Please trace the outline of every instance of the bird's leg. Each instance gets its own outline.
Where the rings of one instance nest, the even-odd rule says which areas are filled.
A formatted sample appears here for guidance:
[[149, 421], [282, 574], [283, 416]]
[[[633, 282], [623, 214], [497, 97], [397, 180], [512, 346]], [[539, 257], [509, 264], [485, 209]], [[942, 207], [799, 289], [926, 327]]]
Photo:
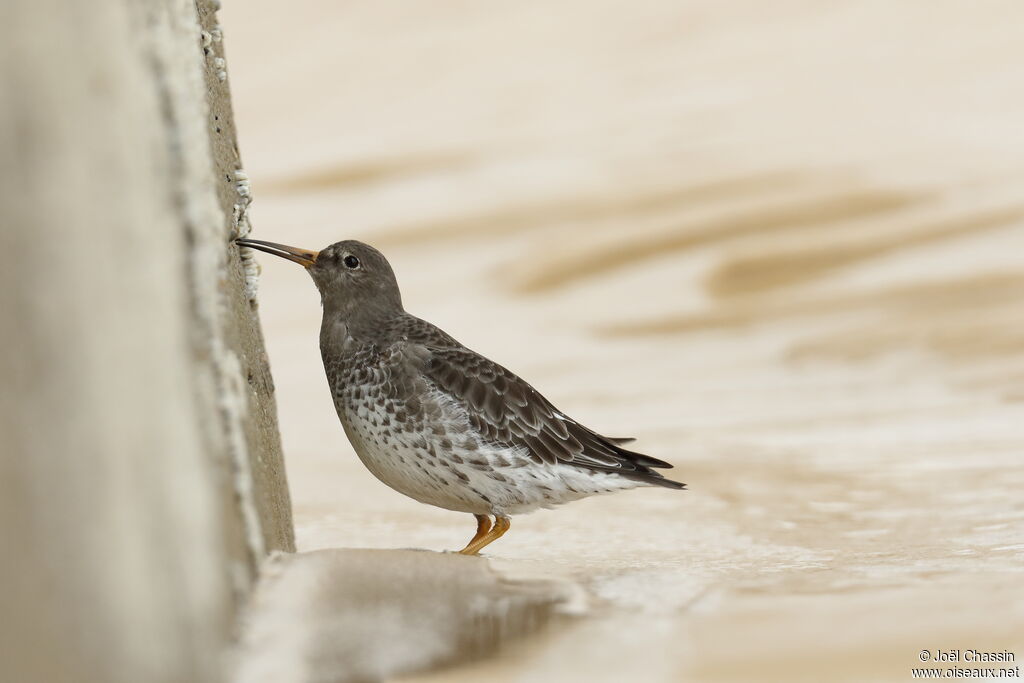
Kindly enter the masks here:
[[475, 538], [467, 547], [459, 552], [469, 555], [477, 555], [479, 551], [505, 534], [510, 527], [510, 518], [496, 515], [493, 527], [483, 536], [479, 538]]
[[463, 554], [476, 554], [468, 552], [469, 548], [478, 542], [488, 534], [492, 527], [490, 518], [486, 515], [473, 514], [477, 521], [477, 530], [475, 535], [469, 542], [465, 548], [459, 552]]

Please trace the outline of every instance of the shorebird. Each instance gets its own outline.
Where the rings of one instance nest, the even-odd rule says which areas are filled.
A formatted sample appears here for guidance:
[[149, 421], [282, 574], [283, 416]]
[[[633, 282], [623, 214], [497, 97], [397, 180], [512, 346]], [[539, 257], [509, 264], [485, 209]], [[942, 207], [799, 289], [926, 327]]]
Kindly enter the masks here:
[[475, 515], [478, 530], [460, 554], [474, 555], [506, 533], [510, 526], [510, 516], [572, 501], [595, 494], [644, 486], [684, 489], [686, 485], [666, 478], [655, 469], [673, 467], [669, 463], [622, 447], [634, 439], [602, 436], [561, 411], [524, 380], [502, 366], [469, 349], [436, 326], [405, 312], [393, 268], [379, 251], [359, 241], [343, 240], [317, 252], [259, 240], [237, 239], [236, 244], [285, 258], [306, 267], [321, 295], [323, 312], [320, 340], [322, 359], [336, 409], [346, 434], [362, 463], [384, 484], [420, 502]]

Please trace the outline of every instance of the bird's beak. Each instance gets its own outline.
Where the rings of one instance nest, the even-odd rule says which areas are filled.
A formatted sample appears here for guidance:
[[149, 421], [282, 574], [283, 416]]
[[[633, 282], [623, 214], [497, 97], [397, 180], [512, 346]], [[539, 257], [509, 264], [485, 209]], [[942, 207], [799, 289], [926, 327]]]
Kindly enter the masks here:
[[307, 250], [266, 241], [247, 239], [236, 239], [235, 243], [241, 246], [248, 247], [278, 256], [300, 264], [307, 268], [315, 264], [319, 252]]

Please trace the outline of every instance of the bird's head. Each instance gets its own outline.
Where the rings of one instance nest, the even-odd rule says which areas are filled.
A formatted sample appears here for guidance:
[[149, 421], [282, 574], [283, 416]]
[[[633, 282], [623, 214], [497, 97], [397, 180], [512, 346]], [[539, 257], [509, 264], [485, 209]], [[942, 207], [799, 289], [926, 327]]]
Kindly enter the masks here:
[[285, 258], [303, 266], [311, 276], [320, 292], [326, 311], [336, 312], [346, 317], [373, 317], [395, 313], [403, 311], [400, 293], [394, 273], [390, 265], [380, 252], [367, 244], [354, 240], [346, 240], [335, 243], [317, 252], [260, 240], [238, 239], [237, 244]]

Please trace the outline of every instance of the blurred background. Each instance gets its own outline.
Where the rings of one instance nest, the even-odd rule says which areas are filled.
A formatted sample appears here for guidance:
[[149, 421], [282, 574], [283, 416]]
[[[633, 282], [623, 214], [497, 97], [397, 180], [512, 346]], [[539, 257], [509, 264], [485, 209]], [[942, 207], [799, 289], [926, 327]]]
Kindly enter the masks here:
[[[617, 2], [407, 3], [248, 0], [222, 10], [243, 160], [254, 191], [254, 236], [316, 250], [340, 239], [359, 238], [382, 249], [398, 273], [407, 308], [523, 376], [566, 411], [601, 432], [638, 436], [638, 450], [672, 461], [689, 492], [635, 490], [517, 519], [514, 532], [489, 550], [494, 566], [510, 574], [570, 578], [592, 595], [590, 616], [503, 650], [496, 658], [414, 680], [561, 680], [904, 680], [923, 649], [1019, 649], [1022, 627], [1024, 356], [1024, 196], [1024, 67], [1020, 2]], [[260, 290], [261, 313], [274, 377], [299, 550], [346, 547], [457, 549], [471, 532], [465, 516], [421, 505], [380, 485], [355, 458], [334, 415], [318, 353], [319, 297], [301, 268], [266, 256]]]

